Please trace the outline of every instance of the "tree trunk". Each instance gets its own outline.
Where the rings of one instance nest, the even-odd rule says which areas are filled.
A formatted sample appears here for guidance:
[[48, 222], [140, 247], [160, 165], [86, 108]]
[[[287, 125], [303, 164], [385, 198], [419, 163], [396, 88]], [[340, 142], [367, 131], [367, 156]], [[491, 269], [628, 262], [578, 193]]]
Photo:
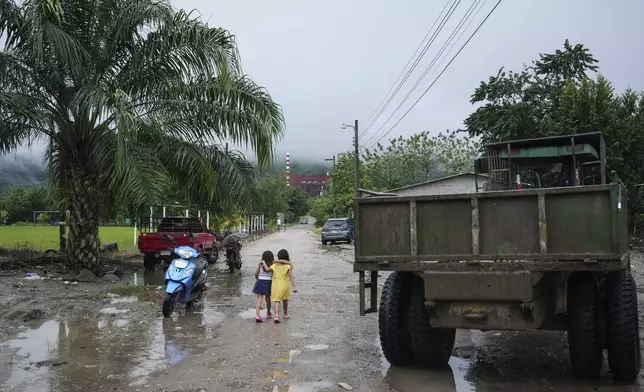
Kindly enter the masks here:
[[98, 220], [99, 202], [97, 192], [97, 181], [96, 176], [82, 169], [71, 170], [68, 187], [70, 206], [69, 231], [67, 246], [67, 253], [70, 265], [74, 269], [81, 269], [86, 268], [98, 274], [100, 268], [99, 225]]

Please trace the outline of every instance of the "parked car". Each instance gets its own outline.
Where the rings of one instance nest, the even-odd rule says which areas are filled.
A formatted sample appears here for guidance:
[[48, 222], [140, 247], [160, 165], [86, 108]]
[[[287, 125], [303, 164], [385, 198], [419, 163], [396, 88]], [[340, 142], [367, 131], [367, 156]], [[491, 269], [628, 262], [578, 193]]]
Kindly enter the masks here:
[[352, 242], [355, 235], [355, 227], [351, 218], [331, 218], [327, 220], [322, 228], [321, 239], [323, 245], [325, 245], [329, 242], [334, 243], [341, 241], [345, 242], [349, 244]]
[[218, 257], [218, 251], [216, 238], [204, 228], [200, 218], [188, 217], [165, 217], [160, 219], [156, 219], [151, 226], [152, 231], [141, 233], [138, 238], [138, 248], [140, 252], [144, 254], [144, 267], [148, 270], [153, 270], [158, 262], [162, 261], [169, 265], [173, 258], [173, 250], [178, 246], [189, 246], [199, 251], [209, 264], [214, 263]]
[[307, 218], [303, 218], [300, 220], [300, 224], [308, 224], [308, 220]]

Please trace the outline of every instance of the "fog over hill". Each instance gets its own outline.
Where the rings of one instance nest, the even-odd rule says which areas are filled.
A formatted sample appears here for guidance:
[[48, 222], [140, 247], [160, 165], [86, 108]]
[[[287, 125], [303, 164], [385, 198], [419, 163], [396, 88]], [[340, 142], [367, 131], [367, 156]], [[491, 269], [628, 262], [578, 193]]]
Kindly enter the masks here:
[[46, 179], [45, 167], [39, 154], [27, 153], [16, 153], [0, 158], [0, 187], [11, 185], [34, 185], [44, 183]]
[[[0, 188], [9, 185], [33, 185], [45, 183], [46, 179], [45, 166], [39, 153], [27, 151], [20, 151], [13, 154], [0, 158]], [[291, 167], [291, 172], [295, 174], [304, 175], [323, 175], [332, 168], [331, 162], [308, 159], [306, 160], [292, 160]], [[283, 157], [277, 156], [269, 173], [275, 175], [285, 171], [285, 163]], [[255, 161], [252, 156], [247, 156], [251, 161]]]

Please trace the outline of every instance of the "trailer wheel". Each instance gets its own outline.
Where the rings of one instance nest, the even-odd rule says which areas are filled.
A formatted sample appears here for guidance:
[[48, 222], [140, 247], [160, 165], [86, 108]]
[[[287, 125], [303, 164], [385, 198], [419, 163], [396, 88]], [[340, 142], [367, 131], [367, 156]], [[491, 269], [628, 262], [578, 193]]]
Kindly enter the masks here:
[[455, 334], [456, 330], [453, 328], [431, 328], [429, 311], [425, 305], [424, 284], [422, 278], [414, 276], [411, 286], [410, 307], [408, 316], [408, 320], [411, 340], [411, 345], [414, 363], [418, 366], [429, 368], [441, 368], [447, 366], [452, 353], [455, 341]]
[[567, 301], [568, 323], [568, 340], [571, 366], [574, 374], [578, 377], [591, 379], [599, 376], [603, 363], [602, 340], [600, 334], [600, 298], [597, 283], [592, 273], [588, 272], [574, 272], [568, 282]]
[[156, 255], [153, 253], [145, 253], [143, 258], [144, 266], [145, 270], [153, 271], [158, 262], [157, 259]]
[[378, 316], [380, 341], [384, 356], [391, 365], [398, 366], [410, 365], [412, 359], [410, 337], [409, 331], [407, 325], [407, 314], [409, 307], [409, 283], [412, 277], [410, 273], [398, 272], [394, 272], [388, 276], [382, 290]]
[[636, 380], [640, 372], [641, 360], [636, 283], [629, 271], [610, 272], [607, 279], [607, 341], [608, 363], [615, 380], [630, 382]]

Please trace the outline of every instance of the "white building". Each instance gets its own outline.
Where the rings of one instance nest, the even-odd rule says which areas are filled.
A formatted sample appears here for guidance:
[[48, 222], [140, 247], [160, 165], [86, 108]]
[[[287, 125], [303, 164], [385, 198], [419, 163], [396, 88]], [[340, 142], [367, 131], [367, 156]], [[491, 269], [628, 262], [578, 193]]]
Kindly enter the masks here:
[[[440, 178], [387, 191], [387, 193], [394, 193], [400, 196], [415, 196], [441, 194], [453, 194], [476, 193], [475, 174], [469, 172]], [[482, 188], [488, 180], [487, 176], [479, 174], [478, 179], [479, 190], [482, 191]]]

